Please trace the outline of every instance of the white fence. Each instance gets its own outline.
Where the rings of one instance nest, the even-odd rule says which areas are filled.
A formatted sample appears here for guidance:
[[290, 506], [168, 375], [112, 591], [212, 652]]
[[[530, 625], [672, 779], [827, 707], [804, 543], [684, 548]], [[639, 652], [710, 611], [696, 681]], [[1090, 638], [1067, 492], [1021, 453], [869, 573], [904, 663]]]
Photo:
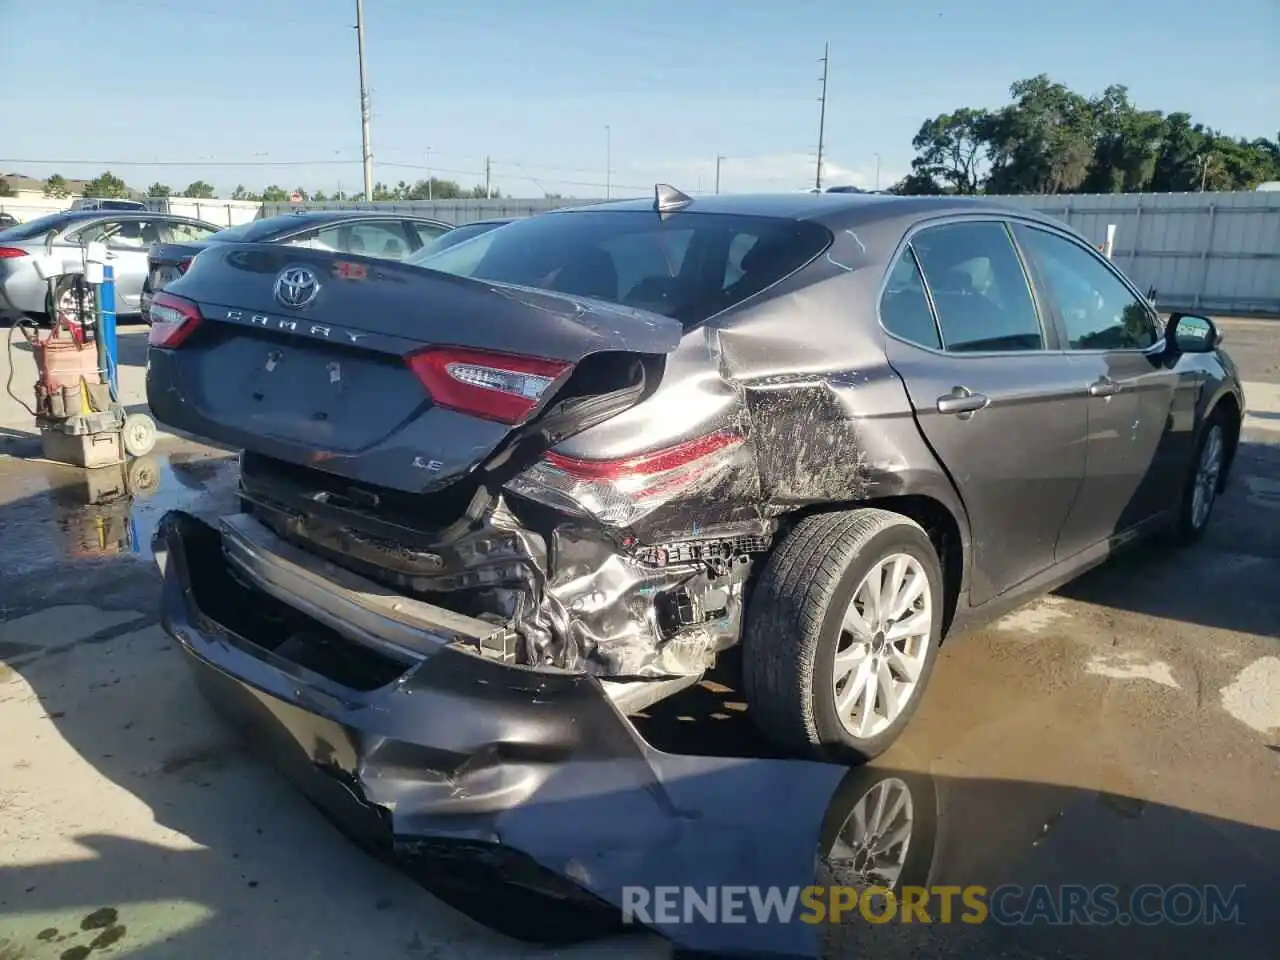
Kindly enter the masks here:
[[[151, 198], [145, 201], [150, 209], [198, 219], [220, 227], [226, 227], [254, 220], [261, 215], [262, 206], [261, 202], [218, 199], [206, 200], [173, 197], [169, 198]], [[8, 213], [20, 222], [26, 222], [39, 217], [69, 209], [74, 201], [74, 197], [57, 199], [34, 196], [23, 196], [15, 198], [0, 198], [0, 212]]]
[[[1154, 287], [1162, 309], [1201, 309], [1211, 312], [1280, 315], [1280, 192], [1259, 191], [1230, 193], [1074, 195], [993, 197], [989, 199], [1029, 208], [1063, 220], [1099, 244], [1105, 241], [1108, 224], [1117, 226], [1113, 259], [1144, 291]], [[526, 217], [560, 207], [599, 201], [503, 198], [495, 200], [412, 201], [371, 204], [348, 202], [264, 204], [264, 215], [299, 209], [375, 208], [381, 210], [413, 212], [460, 224], [484, 219]]]

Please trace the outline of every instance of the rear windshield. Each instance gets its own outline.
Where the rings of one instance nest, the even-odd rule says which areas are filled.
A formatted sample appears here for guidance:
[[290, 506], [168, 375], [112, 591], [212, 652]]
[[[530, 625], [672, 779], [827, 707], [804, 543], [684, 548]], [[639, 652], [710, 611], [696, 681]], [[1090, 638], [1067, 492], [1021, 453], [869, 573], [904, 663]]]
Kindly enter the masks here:
[[833, 238], [825, 226], [807, 221], [720, 214], [680, 213], [663, 220], [655, 212], [615, 210], [544, 214], [508, 224], [440, 252], [421, 251], [409, 261], [441, 272], [592, 297], [670, 316], [688, 328], [744, 300], [795, 271], [824, 250]]
[[9, 228], [0, 232], [0, 240], [17, 241], [32, 239], [42, 237], [51, 230], [60, 230], [78, 218], [68, 217], [63, 211], [41, 217]]

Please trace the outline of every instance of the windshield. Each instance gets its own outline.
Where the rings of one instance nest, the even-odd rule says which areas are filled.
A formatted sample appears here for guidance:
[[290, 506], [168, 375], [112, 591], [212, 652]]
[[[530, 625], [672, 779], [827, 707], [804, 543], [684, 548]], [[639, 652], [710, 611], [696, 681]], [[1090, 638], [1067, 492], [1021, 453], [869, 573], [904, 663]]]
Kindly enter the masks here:
[[77, 218], [68, 217], [64, 212], [60, 212], [43, 216], [38, 218], [9, 228], [0, 232], [0, 240], [11, 241], [17, 241], [33, 239], [42, 237], [51, 230], [61, 230]]
[[827, 247], [832, 237], [826, 228], [813, 222], [737, 215], [683, 213], [663, 219], [648, 211], [588, 211], [545, 214], [513, 222], [427, 256], [420, 252], [413, 260], [417, 265], [442, 272], [596, 298], [670, 316], [688, 327], [744, 300], [798, 269]]

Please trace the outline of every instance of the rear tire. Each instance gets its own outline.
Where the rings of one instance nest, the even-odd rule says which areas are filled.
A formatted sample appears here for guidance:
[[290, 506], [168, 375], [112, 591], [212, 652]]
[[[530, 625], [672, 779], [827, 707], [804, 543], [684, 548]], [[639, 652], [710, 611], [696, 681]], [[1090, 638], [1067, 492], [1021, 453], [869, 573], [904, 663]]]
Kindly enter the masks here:
[[775, 550], [750, 596], [743, 638], [743, 678], [750, 714], [763, 734], [791, 752], [817, 759], [860, 764], [882, 753], [896, 740], [913, 716], [931, 674], [942, 635], [944, 595], [941, 565], [927, 533], [911, 518], [883, 510], [867, 508], [804, 518]]
[[1194, 457], [1188, 467], [1181, 500], [1173, 530], [1173, 538], [1179, 545], [1188, 546], [1197, 542], [1205, 535], [1225, 476], [1228, 441], [1226, 417], [1216, 410], [1204, 423], [1196, 444]]

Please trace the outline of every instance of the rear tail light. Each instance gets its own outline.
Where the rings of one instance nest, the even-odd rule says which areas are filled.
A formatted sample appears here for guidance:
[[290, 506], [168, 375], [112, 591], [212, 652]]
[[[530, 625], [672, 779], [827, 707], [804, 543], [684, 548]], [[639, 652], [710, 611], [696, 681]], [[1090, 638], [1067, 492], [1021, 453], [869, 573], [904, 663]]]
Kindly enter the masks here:
[[590, 516], [607, 525], [622, 527], [631, 525], [665, 504], [689, 495], [698, 487], [708, 485], [731, 467], [744, 438], [737, 433], [717, 432], [649, 454], [617, 460], [590, 460], [574, 458], [551, 452], [535, 465], [511, 480], [507, 486], [512, 492], [550, 506]]
[[29, 256], [29, 252], [20, 248], [10, 247], [0, 247], [0, 260], [12, 259]]
[[177, 268], [180, 274], [185, 274], [190, 266], [195, 256], [188, 256], [179, 260], [177, 264]]
[[180, 297], [162, 291], [156, 293], [151, 302], [149, 314], [151, 322], [149, 341], [151, 346], [169, 349], [176, 348], [185, 341], [203, 320], [198, 307], [195, 303]]
[[511, 425], [522, 422], [536, 408], [552, 384], [571, 367], [570, 363], [539, 358], [451, 348], [431, 348], [408, 356], [407, 363], [429, 392], [436, 405], [483, 419]]

